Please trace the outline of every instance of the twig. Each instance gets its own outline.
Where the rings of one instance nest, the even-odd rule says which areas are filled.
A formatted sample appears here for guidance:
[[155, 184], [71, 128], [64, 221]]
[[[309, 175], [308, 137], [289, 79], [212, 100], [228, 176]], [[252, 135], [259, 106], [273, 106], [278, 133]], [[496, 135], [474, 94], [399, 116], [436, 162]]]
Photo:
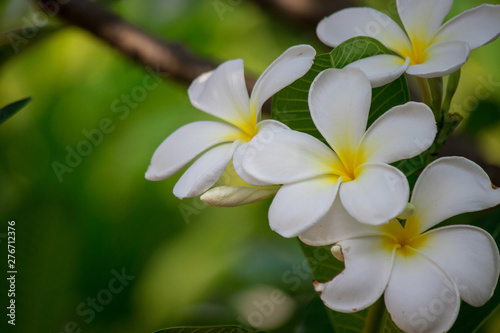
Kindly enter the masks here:
[[[217, 63], [196, 56], [179, 44], [166, 42], [125, 21], [117, 15], [94, 3], [87, 0], [34, 0], [38, 5], [51, 16], [57, 16], [71, 24], [79, 27], [90, 32], [103, 41], [111, 45], [126, 56], [161, 73], [168, 73], [169, 77], [188, 84], [199, 75], [216, 67]], [[250, 90], [253, 86], [255, 79], [247, 78], [247, 85]]]
[[320, 20], [336, 11], [349, 7], [357, 6], [355, 2], [350, 0], [333, 1], [331, 0], [252, 0], [262, 8], [294, 24], [300, 24], [305, 27], [312, 29], [315, 29]]

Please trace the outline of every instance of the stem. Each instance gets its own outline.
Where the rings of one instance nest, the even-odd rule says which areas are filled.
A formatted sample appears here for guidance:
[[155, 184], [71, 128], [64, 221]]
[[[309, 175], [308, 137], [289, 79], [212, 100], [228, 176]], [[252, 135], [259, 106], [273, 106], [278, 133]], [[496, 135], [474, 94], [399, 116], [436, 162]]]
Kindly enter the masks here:
[[428, 151], [426, 159], [425, 166], [427, 165], [436, 159], [439, 151], [443, 145], [444, 145], [448, 138], [460, 123], [463, 119], [463, 117], [456, 113], [449, 113], [444, 116], [442, 122], [438, 126], [438, 133], [434, 142]]
[[427, 79], [423, 78], [417, 77], [417, 80], [421, 90], [423, 102], [431, 108], [432, 108], [432, 98], [430, 89], [429, 84]]
[[432, 98], [432, 109], [435, 116], [437, 122], [439, 123], [443, 116], [442, 108], [443, 96], [443, 80], [441, 76], [437, 78], [433, 78], [428, 80], [428, 82]]
[[383, 314], [385, 310], [385, 305], [384, 300], [382, 295], [368, 310], [368, 314], [363, 328], [362, 333], [377, 333], [383, 318]]

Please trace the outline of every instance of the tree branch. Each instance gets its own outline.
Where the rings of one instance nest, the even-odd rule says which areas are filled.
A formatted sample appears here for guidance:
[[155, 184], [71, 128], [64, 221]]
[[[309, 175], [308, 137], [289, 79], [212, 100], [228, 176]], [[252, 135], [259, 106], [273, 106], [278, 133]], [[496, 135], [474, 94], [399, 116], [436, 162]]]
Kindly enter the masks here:
[[[159, 73], [167, 74], [174, 79], [187, 84], [191, 83], [197, 76], [216, 67], [216, 63], [196, 56], [179, 44], [169, 43], [151, 35], [136, 27], [99, 5], [87, 0], [35, 0], [35, 3], [51, 16], [57, 16], [69, 23], [88, 31], [109, 44], [126, 56], [146, 66], [150, 67]], [[255, 79], [247, 78], [247, 85], [250, 90], [253, 86]]]
[[463, 134], [454, 133], [443, 146], [439, 152], [438, 157], [447, 156], [462, 156], [467, 158], [473, 161], [482, 167], [489, 176], [491, 181], [494, 185], [500, 185], [500, 167], [487, 163], [482, 157], [477, 147], [469, 137]]
[[325, 17], [339, 10], [350, 7], [356, 6], [355, 2], [351, 0], [342, 0], [338, 1], [326, 0], [252, 0], [263, 9], [272, 13], [294, 24], [300, 24], [305, 27], [312, 29], [316, 29], [318, 22]]

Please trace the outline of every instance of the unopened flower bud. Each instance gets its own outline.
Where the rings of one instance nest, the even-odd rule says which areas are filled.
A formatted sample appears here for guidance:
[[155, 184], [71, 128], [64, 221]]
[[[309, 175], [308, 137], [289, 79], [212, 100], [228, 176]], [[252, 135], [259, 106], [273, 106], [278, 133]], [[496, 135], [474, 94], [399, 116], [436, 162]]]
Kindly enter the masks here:
[[204, 193], [200, 199], [207, 205], [218, 207], [234, 207], [243, 205], [263, 200], [268, 198], [274, 196], [280, 187], [275, 185], [271, 186], [260, 186], [256, 187], [238, 186], [222, 186], [216, 187]]

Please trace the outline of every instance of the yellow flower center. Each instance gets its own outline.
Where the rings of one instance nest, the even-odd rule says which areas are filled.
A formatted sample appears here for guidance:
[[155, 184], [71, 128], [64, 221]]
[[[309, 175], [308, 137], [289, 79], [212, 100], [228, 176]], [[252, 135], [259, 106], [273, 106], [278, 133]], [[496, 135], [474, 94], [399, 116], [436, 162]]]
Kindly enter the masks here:
[[386, 234], [387, 237], [383, 237], [383, 245], [388, 251], [392, 252], [395, 247], [397, 254], [404, 256], [410, 256], [416, 253], [413, 250], [421, 247], [426, 240], [425, 235], [418, 233], [417, 224], [414, 219], [411, 218], [406, 221], [404, 228], [397, 219], [393, 219], [387, 224], [381, 227]]
[[410, 57], [410, 65], [414, 65], [423, 64], [427, 60], [427, 56], [425, 52], [428, 47], [428, 43], [422, 41], [418, 39], [413, 39], [411, 42], [412, 46], [410, 49], [406, 49], [402, 50], [400, 55], [404, 58]]
[[337, 175], [342, 177], [342, 182], [349, 182], [354, 180], [358, 177], [361, 172], [359, 166], [365, 163], [359, 159], [356, 152], [350, 151], [344, 151], [342, 152], [336, 152], [341, 162], [340, 165], [335, 165], [334, 168]]

